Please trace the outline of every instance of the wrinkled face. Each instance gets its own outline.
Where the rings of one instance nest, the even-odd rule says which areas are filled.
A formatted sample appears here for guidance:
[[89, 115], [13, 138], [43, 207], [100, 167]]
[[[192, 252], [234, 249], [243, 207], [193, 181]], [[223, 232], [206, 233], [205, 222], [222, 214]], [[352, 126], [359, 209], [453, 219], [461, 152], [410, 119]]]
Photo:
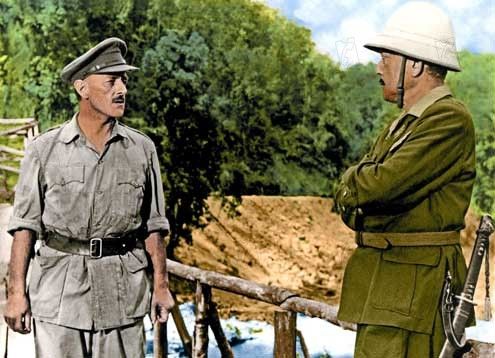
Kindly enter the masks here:
[[400, 73], [401, 61], [402, 57], [398, 55], [386, 52], [381, 52], [381, 59], [376, 67], [376, 71], [380, 78], [380, 83], [382, 86], [383, 92], [383, 96], [384, 100], [391, 102], [395, 102], [397, 95], [397, 84], [399, 79]]
[[87, 86], [87, 98], [93, 110], [109, 117], [119, 118], [123, 116], [125, 108], [125, 96], [127, 92], [126, 83], [127, 85], [127, 76], [125, 72], [120, 73], [98, 74], [93, 74], [89, 76], [84, 80]]

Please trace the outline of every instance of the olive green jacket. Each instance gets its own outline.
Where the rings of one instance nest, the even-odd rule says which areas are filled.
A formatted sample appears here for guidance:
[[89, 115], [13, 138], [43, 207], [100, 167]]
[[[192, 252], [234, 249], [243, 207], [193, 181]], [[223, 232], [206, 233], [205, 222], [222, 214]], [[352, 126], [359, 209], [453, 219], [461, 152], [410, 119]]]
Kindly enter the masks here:
[[[385, 128], [371, 149], [358, 164], [348, 169], [343, 176], [335, 196], [336, 204], [345, 223], [355, 231], [379, 233], [434, 233], [461, 230], [464, 226], [464, 217], [469, 205], [475, 176], [475, 144], [473, 123], [470, 114], [460, 102], [454, 99], [446, 85], [434, 89]], [[369, 324], [388, 325], [423, 333], [430, 333], [439, 302], [445, 274], [448, 268], [453, 276], [456, 290], [461, 289], [466, 269], [465, 262], [459, 245], [394, 247], [386, 249], [361, 246], [357, 248], [348, 262], [344, 278], [339, 316], [340, 320]]]

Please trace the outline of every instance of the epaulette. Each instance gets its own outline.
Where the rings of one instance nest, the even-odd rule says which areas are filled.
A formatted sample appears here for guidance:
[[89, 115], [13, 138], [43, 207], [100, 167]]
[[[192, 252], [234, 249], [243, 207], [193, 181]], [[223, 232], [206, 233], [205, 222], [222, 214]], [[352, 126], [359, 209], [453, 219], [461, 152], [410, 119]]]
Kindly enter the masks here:
[[67, 123], [69, 122], [67, 121], [60, 124], [55, 125], [47, 129], [42, 132], [39, 133], [32, 138], [33, 141], [42, 136], [52, 131], [60, 128]]
[[118, 123], [127, 129], [128, 129], [138, 134], [139, 134], [153, 142], [153, 141], [148, 135], [141, 131], [135, 128], [129, 126], [125, 124], [121, 121], [118, 122]]

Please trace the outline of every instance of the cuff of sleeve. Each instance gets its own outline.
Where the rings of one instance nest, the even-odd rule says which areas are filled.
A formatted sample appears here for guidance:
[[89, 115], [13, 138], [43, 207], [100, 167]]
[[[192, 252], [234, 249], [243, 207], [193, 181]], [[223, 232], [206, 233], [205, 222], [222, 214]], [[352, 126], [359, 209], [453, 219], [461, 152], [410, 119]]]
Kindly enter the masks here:
[[40, 235], [42, 231], [40, 223], [38, 221], [25, 219], [17, 217], [12, 216], [10, 220], [7, 228], [7, 232], [11, 235], [13, 236], [15, 232], [19, 230], [28, 229], [33, 231]]
[[170, 229], [169, 223], [167, 218], [163, 217], [155, 217], [157, 218], [152, 218], [147, 221], [147, 231], [149, 232], [164, 231], [168, 232]]

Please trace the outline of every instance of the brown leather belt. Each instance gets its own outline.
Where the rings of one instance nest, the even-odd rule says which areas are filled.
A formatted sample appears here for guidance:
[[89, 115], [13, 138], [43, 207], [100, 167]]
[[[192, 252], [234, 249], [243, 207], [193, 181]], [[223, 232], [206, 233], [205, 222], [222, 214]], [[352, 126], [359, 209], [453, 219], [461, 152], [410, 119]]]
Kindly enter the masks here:
[[137, 247], [142, 248], [144, 247], [143, 242], [137, 238], [137, 233], [135, 232], [119, 237], [94, 238], [87, 240], [81, 240], [68, 237], [55, 233], [51, 232], [47, 234], [45, 244], [49, 247], [67, 253], [86, 256], [93, 258], [100, 258], [105, 256], [122, 255], [132, 250]]
[[364, 232], [358, 231], [355, 236], [355, 240], [358, 246], [372, 247], [382, 249], [386, 249], [397, 246], [409, 247], [420, 246], [430, 246], [453, 245], [460, 243], [460, 235], [459, 231], [435, 232], [394, 233], [380, 233]]

